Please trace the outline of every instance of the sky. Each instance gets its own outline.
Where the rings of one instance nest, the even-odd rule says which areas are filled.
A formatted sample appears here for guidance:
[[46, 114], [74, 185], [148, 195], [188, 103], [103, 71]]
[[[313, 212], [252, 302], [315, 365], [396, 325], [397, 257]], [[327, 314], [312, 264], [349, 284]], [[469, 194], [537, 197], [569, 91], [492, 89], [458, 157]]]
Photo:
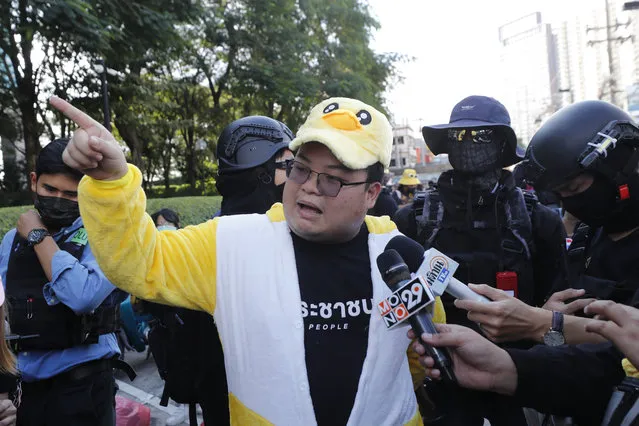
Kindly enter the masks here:
[[375, 32], [371, 47], [378, 52], [397, 52], [412, 57], [414, 61], [398, 66], [404, 80], [386, 93], [387, 106], [396, 124], [408, 124], [416, 130], [422, 125], [448, 122], [450, 111], [457, 102], [469, 95], [487, 95], [498, 99], [505, 89], [500, 84], [499, 55], [500, 48], [498, 27], [535, 11], [541, 12], [543, 21], [549, 23], [558, 22], [597, 2], [604, 4], [604, 0], [375, 0], [369, 0], [371, 11], [381, 24], [381, 28]]

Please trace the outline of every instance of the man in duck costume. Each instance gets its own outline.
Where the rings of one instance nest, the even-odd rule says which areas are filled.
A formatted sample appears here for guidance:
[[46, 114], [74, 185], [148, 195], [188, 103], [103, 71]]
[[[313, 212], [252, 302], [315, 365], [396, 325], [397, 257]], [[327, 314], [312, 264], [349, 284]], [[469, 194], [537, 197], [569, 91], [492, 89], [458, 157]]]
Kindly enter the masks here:
[[[289, 168], [282, 204], [276, 203], [266, 214], [219, 217], [205, 223], [169, 233], [158, 232], [147, 213], [140, 170], [127, 163], [114, 137], [98, 123], [61, 99], [53, 98], [50, 103], [79, 125], [64, 157], [68, 165], [87, 173], [79, 188], [80, 209], [90, 241], [102, 270], [115, 285], [145, 300], [209, 312], [215, 318], [224, 350], [232, 425], [421, 425], [406, 353], [409, 342], [405, 329], [387, 330], [374, 303], [391, 294], [375, 265], [377, 257], [398, 230], [388, 217], [376, 218], [365, 215], [378, 196], [384, 168], [389, 164], [392, 145], [392, 129], [385, 116], [370, 106], [353, 99], [331, 98], [314, 107], [289, 147], [297, 154]], [[445, 319], [441, 304], [437, 300], [435, 322]]]

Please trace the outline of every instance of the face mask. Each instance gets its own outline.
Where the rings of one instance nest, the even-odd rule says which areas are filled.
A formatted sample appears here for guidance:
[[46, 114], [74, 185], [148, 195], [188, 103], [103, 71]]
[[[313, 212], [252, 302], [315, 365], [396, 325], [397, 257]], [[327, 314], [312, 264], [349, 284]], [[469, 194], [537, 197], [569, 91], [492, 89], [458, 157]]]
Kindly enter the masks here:
[[452, 166], [456, 171], [467, 174], [480, 175], [500, 168], [501, 160], [501, 153], [503, 144], [500, 140], [496, 139], [486, 143], [476, 143], [468, 140], [460, 141], [448, 138], [448, 146], [449, 160]]
[[36, 194], [35, 196], [34, 205], [41, 217], [43, 224], [49, 229], [57, 230], [64, 227], [70, 226], [80, 215], [78, 202], [59, 197], [49, 197]]
[[171, 225], [161, 225], [156, 228], [160, 231], [168, 231], [166, 230], [174, 231], [178, 229], [175, 226]]
[[562, 198], [562, 202], [565, 209], [580, 220], [593, 227], [599, 227], [609, 222], [616, 208], [616, 191], [614, 185], [601, 178], [595, 178], [591, 186], [583, 192], [569, 197]]

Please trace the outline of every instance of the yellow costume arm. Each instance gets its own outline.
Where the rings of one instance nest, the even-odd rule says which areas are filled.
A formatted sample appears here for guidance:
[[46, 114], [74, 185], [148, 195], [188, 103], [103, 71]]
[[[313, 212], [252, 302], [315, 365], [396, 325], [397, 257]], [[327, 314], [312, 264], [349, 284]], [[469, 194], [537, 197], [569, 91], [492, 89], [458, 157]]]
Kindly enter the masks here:
[[133, 165], [129, 165], [128, 173], [116, 181], [99, 181], [85, 176], [80, 183], [78, 196], [81, 214], [93, 252], [103, 272], [115, 286], [145, 300], [171, 305], [206, 311], [212, 314], [215, 308], [216, 276], [216, 237], [217, 219], [176, 231], [166, 232], [158, 231], [150, 216], [146, 212], [146, 197], [141, 187], [142, 173]]

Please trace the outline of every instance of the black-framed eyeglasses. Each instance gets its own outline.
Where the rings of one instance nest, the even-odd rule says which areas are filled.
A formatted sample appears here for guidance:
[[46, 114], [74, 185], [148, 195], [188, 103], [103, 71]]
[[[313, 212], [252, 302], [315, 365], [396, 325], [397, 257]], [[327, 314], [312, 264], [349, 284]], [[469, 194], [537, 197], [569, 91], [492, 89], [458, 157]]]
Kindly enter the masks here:
[[449, 139], [459, 142], [463, 141], [468, 140], [472, 141], [473, 143], [482, 144], [492, 143], [495, 137], [495, 133], [493, 129], [450, 129], [448, 132]]
[[315, 173], [317, 176], [317, 190], [323, 195], [330, 197], [336, 197], [343, 186], [355, 186], [370, 183], [369, 181], [355, 182], [346, 182], [335, 176], [329, 174], [316, 172], [303, 164], [292, 160], [287, 169], [287, 177], [297, 184], [302, 185], [310, 178], [311, 173]]
[[275, 162], [275, 167], [276, 169], [287, 170], [289, 166], [294, 160], [292, 159], [286, 159], [288, 160], [278, 161], [280, 162]]

